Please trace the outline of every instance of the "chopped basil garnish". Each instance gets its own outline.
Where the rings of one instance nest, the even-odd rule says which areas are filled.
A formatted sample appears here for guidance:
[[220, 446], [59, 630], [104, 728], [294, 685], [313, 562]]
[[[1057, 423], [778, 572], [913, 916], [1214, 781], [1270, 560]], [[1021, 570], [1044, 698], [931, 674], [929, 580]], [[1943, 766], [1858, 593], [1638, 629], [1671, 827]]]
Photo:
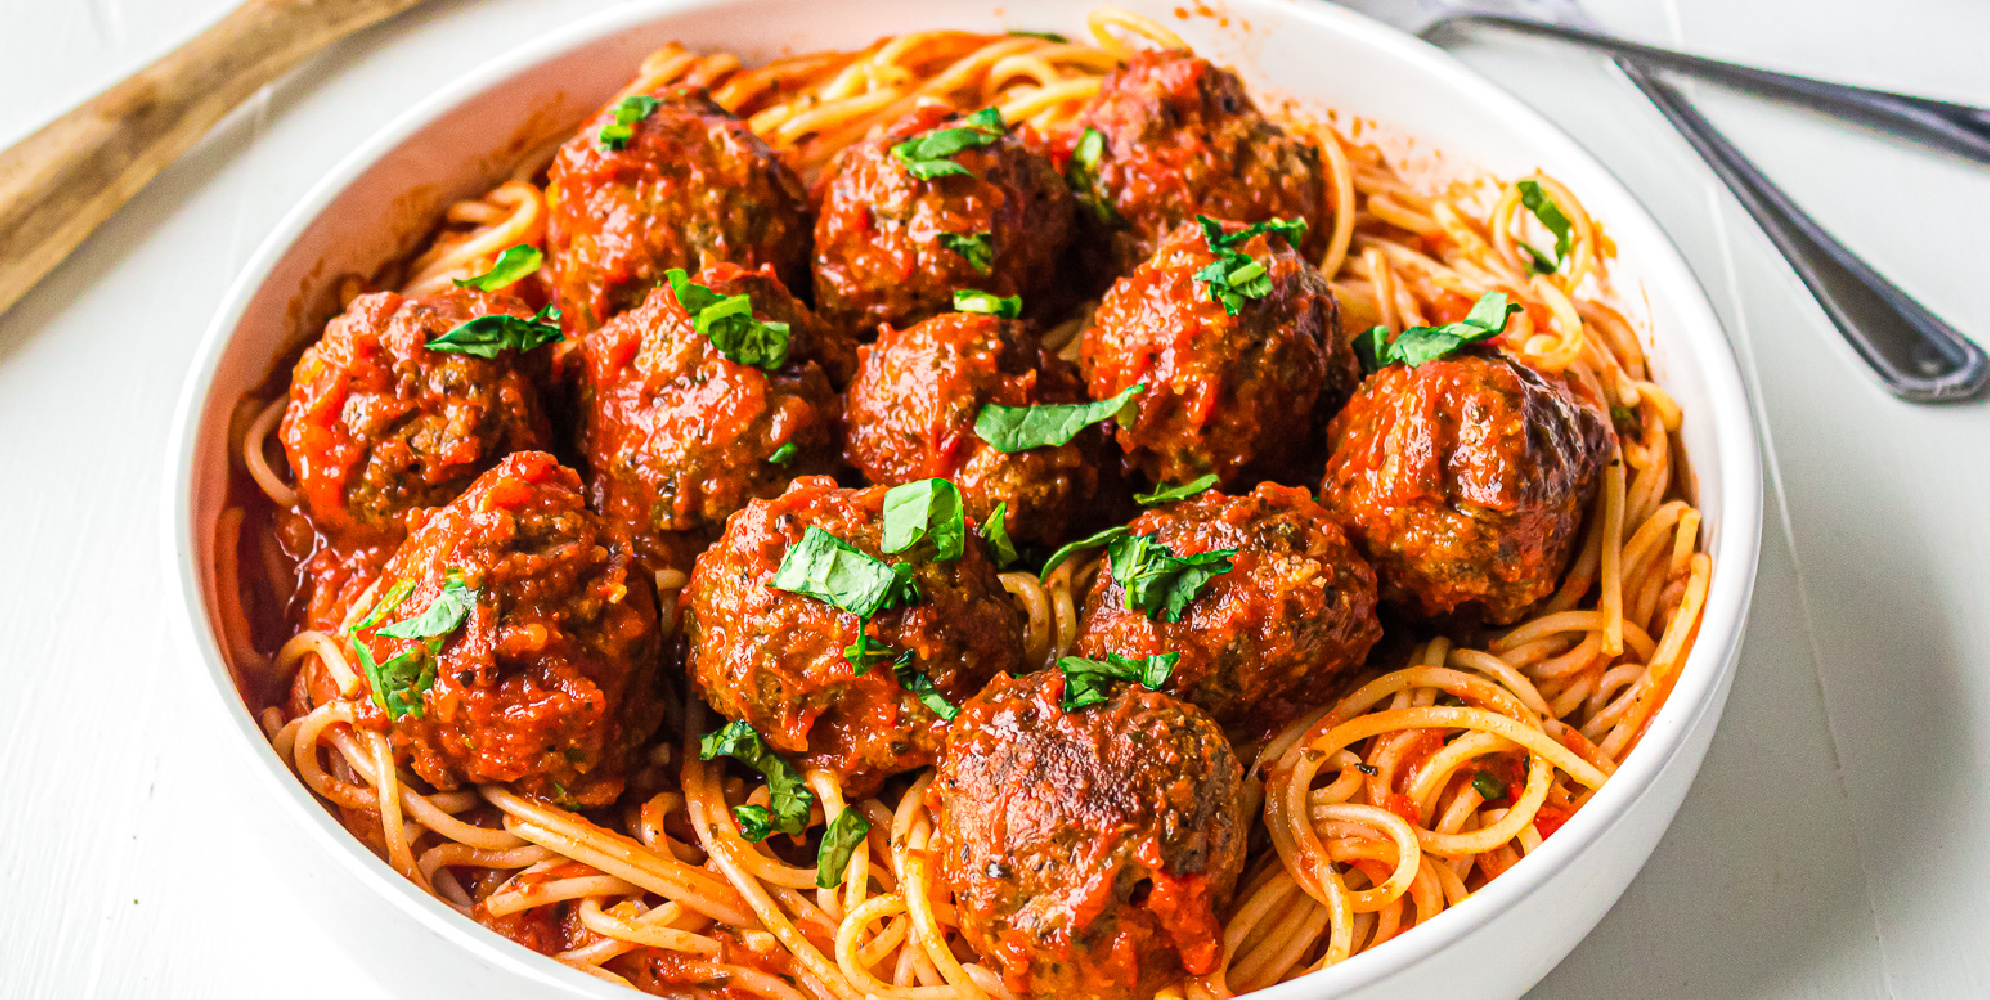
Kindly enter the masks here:
[[[883, 644], [874, 644], [875, 640], [868, 634], [868, 619], [861, 621], [857, 642], [847, 645], [843, 650], [845, 658], [853, 667], [853, 676], [861, 677], [868, 673], [870, 669], [878, 663], [894, 659], [897, 651]], [[896, 658], [908, 657], [913, 654], [906, 652]]]
[[1005, 134], [1006, 128], [999, 110], [989, 106], [964, 118], [960, 126], [938, 129], [893, 145], [891, 153], [913, 177], [924, 180], [951, 175], [973, 176], [972, 172], [948, 158], [967, 149], [992, 145]]
[[855, 807], [846, 805], [827, 826], [818, 849], [816, 883], [820, 889], [833, 889], [840, 885], [854, 853], [864, 843], [872, 825]]
[[1069, 44], [1068, 37], [1056, 32], [1018, 29], [1009, 29], [1006, 33], [1011, 36], [1037, 38], [1059, 44]]
[[794, 442], [790, 441], [782, 443], [768, 458], [769, 462], [776, 465], [785, 466], [791, 463], [798, 453], [798, 449]]
[[1075, 146], [1067, 168], [1067, 182], [1079, 201], [1093, 214], [1099, 223], [1109, 225], [1116, 221], [1116, 215], [1106, 194], [1100, 187], [1099, 166], [1106, 148], [1105, 134], [1088, 126]]
[[411, 593], [415, 585], [414, 579], [404, 579], [394, 583], [366, 615], [360, 620], [346, 629], [348, 634], [364, 629], [372, 627], [394, 611]]
[[923, 540], [932, 541], [935, 561], [958, 560], [963, 553], [966, 533], [964, 509], [959, 491], [953, 483], [944, 479], [930, 478], [896, 486], [887, 492], [884, 502], [884, 526], [882, 550], [887, 553], [902, 552]]
[[912, 652], [908, 651], [893, 662], [894, 673], [900, 686], [943, 720], [950, 722], [958, 715], [960, 709], [940, 693], [930, 677], [914, 668]]
[[1128, 533], [1115, 539], [1107, 546], [1113, 580], [1123, 589], [1126, 606], [1142, 613], [1152, 620], [1179, 622], [1188, 604], [1210, 580], [1231, 570], [1236, 549], [1223, 549], [1179, 557], [1152, 536]]
[[941, 233], [939, 241], [943, 247], [963, 257], [978, 274], [989, 274], [992, 265], [993, 249], [990, 234], [986, 233], [963, 234]]
[[467, 586], [461, 570], [451, 569], [446, 571], [444, 585], [435, 599], [422, 614], [378, 629], [379, 635], [402, 639], [423, 639], [447, 635], [457, 629], [477, 604], [479, 590]]
[[500, 351], [509, 348], [521, 354], [560, 339], [561, 333], [557, 323], [561, 316], [557, 308], [549, 304], [529, 319], [508, 314], [486, 315], [469, 320], [425, 343], [428, 350], [466, 354], [483, 358], [495, 358]]
[[1010, 453], [1041, 447], [1055, 447], [1068, 443], [1085, 427], [1116, 416], [1129, 404], [1134, 395], [1144, 390], [1146, 383], [1138, 383], [1108, 399], [1084, 404], [1048, 404], [1026, 407], [1014, 407], [991, 403], [983, 406], [975, 421], [974, 430], [980, 438], [998, 451]]
[[530, 245], [518, 245], [504, 250], [488, 271], [468, 279], [453, 279], [453, 284], [459, 287], [491, 292], [506, 288], [538, 270], [543, 260], [543, 254], [538, 248]]
[[788, 762], [771, 750], [759, 733], [745, 721], [735, 721], [702, 737], [699, 759], [709, 761], [721, 756], [730, 756], [762, 773], [767, 779], [772, 809], [751, 805], [738, 806], [734, 812], [747, 839], [758, 842], [776, 831], [799, 837], [804, 832], [814, 797], [799, 774]]
[[819, 527], [809, 526], [801, 540], [789, 547], [771, 583], [772, 587], [815, 598], [861, 618], [868, 618], [887, 607], [905, 586], [917, 587], [908, 578], [902, 581], [894, 567], [861, 551]]
[[1265, 263], [1254, 260], [1237, 248], [1259, 234], [1275, 233], [1283, 237], [1289, 246], [1296, 247], [1302, 242], [1308, 226], [1303, 218], [1259, 222], [1232, 234], [1225, 235], [1222, 222], [1199, 214], [1197, 218], [1209, 248], [1218, 259], [1196, 273], [1195, 278], [1204, 283], [1211, 300], [1221, 304], [1229, 315], [1237, 316], [1245, 299], [1262, 298], [1270, 293], [1272, 285]]
[[722, 296], [708, 287], [692, 281], [683, 269], [674, 268], [666, 271], [665, 276], [680, 304], [693, 319], [696, 332], [709, 340], [722, 356], [736, 364], [771, 371], [786, 365], [790, 347], [790, 328], [787, 322], [759, 320], [752, 315], [752, 302], [746, 293]]
[[1105, 702], [1108, 698], [1111, 684], [1116, 681], [1137, 682], [1152, 690], [1159, 690], [1166, 684], [1180, 655], [1177, 651], [1134, 659], [1109, 652], [1105, 661], [1068, 656], [1059, 659], [1058, 666], [1065, 678], [1065, 686], [1060, 705], [1065, 712], [1072, 712]]
[[1147, 494], [1136, 494], [1134, 500], [1142, 506], [1150, 506], [1173, 502], [1191, 497], [1203, 492], [1216, 484], [1220, 477], [1216, 474], [1212, 473], [1187, 483], [1171, 487], [1162, 488]]
[[1055, 551], [1045, 563], [1040, 571], [1040, 575], [1047, 576], [1068, 558], [1078, 552], [1107, 545], [1116, 540], [1130, 533], [1130, 527], [1122, 525], [1105, 529], [1087, 538], [1068, 543]]
[[991, 314], [1004, 319], [1016, 319], [1021, 313], [1021, 296], [1000, 297], [987, 292], [970, 289], [958, 289], [953, 294], [953, 303], [955, 311]]
[[625, 98], [614, 108], [614, 123], [601, 127], [597, 137], [602, 146], [608, 150], [619, 151], [625, 149], [629, 140], [633, 135], [633, 126], [653, 113], [661, 106], [661, 102], [653, 97], [637, 95]]
[[1504, 292], [1491, 292], [1482, 296], [1463, 320], [1436, 328], [1410, 327], [1392, 341], [1388, 337], [1388, 328], [1379, 325], [1356, 337], [1353, 345], [1365, 371], [1372, 372], [1390, 364], [1403, 363], [1413, 367], [1451, 354], [1466, 346], [1494, 337], [1502, 331], [1510, 315], [1524, 310], [1519, 304], [1510, 302]]
[[1522, 243], [1521, 248], [1532, 260], [1532, 268], [1536, 273], [1549, 274], [1556, 272], [1567, 259], [1573, 245], [1573, 227], [1570, 220], [1536, 180], [1520, 180], [1515, 185], [1521, 196], [1521, 203], [1555, 238], [1553, 258], [1529, 244]]
[[369, 684], [374, 702], [387, 712], [390, 721], [397, 721], [405, 716], [424, 717], [422, 695], [433, 686], [435, 679], [434, 662], [426, 648], [419, 646], [396, 655], [384, 663], [376, 663], [368, 646], [356, 636], [349, 640], [362, 672]]
[[1019, 558], [1006, 526], [1006, 501], [997, 504], [985, 523], [979, 526], [978, 533], [990, 550], [993, 559], [998, 569], [1005, 569], [1016, 562]]
[[1472, 788], [1487, 802], [1502, 800], [1508, 796], [1509, 790], [1508, 784], [1489, 771], [1478, 771], [1471, 781]]

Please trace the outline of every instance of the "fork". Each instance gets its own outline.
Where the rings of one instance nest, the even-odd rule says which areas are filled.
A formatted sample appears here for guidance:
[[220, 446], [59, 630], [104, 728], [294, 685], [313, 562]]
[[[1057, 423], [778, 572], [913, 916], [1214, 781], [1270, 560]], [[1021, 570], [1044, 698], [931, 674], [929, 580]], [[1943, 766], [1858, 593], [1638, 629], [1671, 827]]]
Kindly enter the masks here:
[[1702, 156], [1779, 249], [1841, 334], [1895, 396], [1911, 402], [1953, 402], [1976, 398], [1990, 382], [1990, 356], [1863, 261], [1810, 217], [1719, 131], [1678, 90], [1652, 72], [1652, 67], [1688, 72], [1745, 89], [1786, 98], [1990, 163], [1990, 110], [1837, 84], [1719, 61], [1617, 39], [1603, 31], [1574, 0], [1510, 0], [1457, 4], [1444, 0], [1342, 0], [1361, 11], [1426, 39], [1459, 26], [1489, 25], [1571, 41], [1611, 52], [1617, 69], [1645, 95]]

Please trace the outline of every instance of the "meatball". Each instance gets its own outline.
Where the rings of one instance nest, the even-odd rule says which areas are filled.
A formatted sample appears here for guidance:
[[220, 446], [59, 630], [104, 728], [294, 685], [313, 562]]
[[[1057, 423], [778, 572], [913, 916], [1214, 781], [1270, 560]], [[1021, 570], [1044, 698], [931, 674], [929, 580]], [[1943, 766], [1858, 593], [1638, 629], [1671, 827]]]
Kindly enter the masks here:
[[868, 627], [871, 645], [912, 653], [911, 670], [929, 679], [939, 694], [955, 705], [996, 674], [1021, 668], [1022, 618], [1000, 583], [979, 539], [969, 535], [961, 558], [944, 562], [928, 559], [932, 547], [923, 543], [891, 557], [882, 555], [884, 487], [841, 489], [829, 478], [802, 478], [777, 499], [751, 502], [730, 520], [721, 539], [698, 558], [685, 592], [684, 628], [689, 640], [689, 672], [708, 703], [722, 715], [751, 724], [771, 746], [804, 767], [824, 768], [842, 778], [851, 797], [870, 794], [886, 776], [933, 763], [943, 736], [940, 717], [902, 684], [893, 663], [868, 664], [861, 671], [846, 658], [845, 647], [858, 642], [860, 619], [823, 600], [770, 586], [786, 554], [814, 526], [884, 563], [909, 564], [920, 595], [916, 602], [876, 613]]
[[656, 690], [659, 643], [653, 597], [645, 575], [631, 572], [630, 543], [617, 528], [586, 509], [578, 476], [544, 452], [520, 452], [507, 457], [409, 535], [382, 573], [372, 604], [350, 638], [361, 670], [371, 661], [360, 723], [388, 731], [398, 757], [435, 788], [446, 790], [478, 782], [510, 782], [520, 791], [571, 806], [602, 806], [619, 796], [629, 753], [658, 725], [662, 703]]
[[943, 129], [968, 127], [969, 121], [936, 105], [914, 111], [880, 134], [841, 150], [825, 176], [815, 233], [814, 300], [826, 319], [868, 337], [882, 322], [901, 327], [950, 309], [955, 289], [972, 288], [1003, 296], [1020, 295], [1031, 316], [1048, 316], [1059, 286], [1057, 261], [1068, 240], [1073, 210], [1070, 192], [1049, 161], [1009, 131], [987, 145], [963, 149], [945, 158], [966, 171], [919, 179], [892, 150], [908, 140]]
[[1325, 277], [1272, 233], [1257, 234], [1233, 249], [1265, 267], [1270, 290], [1255, 298], [1239, 294], [1234, 316], [1197, 274], [1220, 260], [1199, 224], [1190, 222], [1169, 233], [1152, 259], [1115, 283], [1092, 316], [1081, 345], [1081, 363], [1091, 397], [1103, 400], [1142, 382], [1147, 388], [1136, 396], [1137, 416], [1120, 422], [1116, 434], [1128, 467], [1156, 483], [1181, 483], [1215, 472], [1225, 488], [1253, 478], [1288, 478], [1314, 438], [1314, 425], [1338, 409], [1361, 377], [1357, 360], [1336, 329], [1336, 303]]
[[[1069, 172], [1080, 203], [1082, 233], [1110, 274], [1124, 274], [1150, 256], [1170, 230], [1200, 214], [1248, 223], [1280, 218], [1302, 218], [1310, 225], [1302, 251], [1312, 260], [1324, 253], [1331, 230], [1327, 179], [1317, 147], [1272, 123], [1254, 106], [1237, 75], [1181, 50], [1142, 52], [1109, 74], [1065, 138], [1077, 146]], [[1096, 160], [1088, 161], [1084, 129], [1101, 133]]]
[[408, 512], [447, 503], [507, 453], [548, 447], [552, 436], [533, 384], [510, 349], [488, 358], [427, 348], [428, 342], [477, 317], [492, 315], [531, 316], [530, 310], [512, 296], [457, 289], [433, 296], [409, 299], [391, 292], [356, 297], [343, 315], [329, 323], [322, 338], [306, 350], [294, 370], [280, 434], [303, 506], [319, 530], [353, 544], [393, 544], [405, 535]]
[[1004, 453], [980, 439], [973, 426], [985, 404], [1019, 407], [1084, 402], [1083, 387], [1073, 366], [1044, 349], [1027, 324], [982, 313], [945, 313], [904, 329], [885, 327], [876, 343], [861, 349], [862, 363], [848, 393], [846, 459], [875, 483], [892, 485], [933, 477], [952, 479], [960, 488], [968, 510], [978, 523], [986, 520], [998, 504], [1006, 504], [1006, 526], [1015, 538], [1055, 544], [1064, 538], [1076, 512], [1096, 491], [1103, 436], [1092, 426], [1064, 445]]
[[1135, 684], [1121, 685], [1101, 704], [1067, 713], [1060, 706], [1066, 678], [1054, 668], [1020, 678], [1000, 677], [967, 703], [952, 727], [927, 801], [936, 803], [935, 853], [942, 881], [954, 892], [961, 930], [972, 947], [1000, 963], [1010, 990], [1038, 998], [1149, 998], [1161, 987], [1212, 971], [1222, 955], [1220, 911], [1233, 891], [1243, 865], [1246, 843], [1239, 763], [1221, 729], [1201, 710]]
[[580, 339], [585, 366], [581, 392], [582, 448], [590, 469], [590, 493], [596, 509], [629, 532], [650, 569], [688, 569], [691, 556], [748, 500], [778, 496], [796, 474], [832, 471], [837, 460], [838, 395], [815, 357], [822, 342], [812, 316], [764, 269], [754, 273], [721, 263], [689, 279], [720, 296], [749, 295], [754, 318], [788, 323], [788, 360], [771, 371], [729, 360], [696, 323], [669, 283], [651, 291], [644, 303]]
[[1558, 587], [1615, 438], [1607, 416], [1586, 388], [1536, 370], [1503, 355], [1468, 353], [1413, 366], [1391, 365], [1372, 375], [1328, 429], [1332, 454], [1320, 492], [1322, 503], [1336, 513], [1379, 573], [1382, 600], [1415, 615], [1432, 617], [1467, 611], [1493, 623], [1511, 623]]
[[600, 133], [617, 122], [615, 106], [600, 112], [561, 148], [549, 167], [547, 248], [552, 259], [557, 299], [570, 332], [590, 331], [621, 311], [637, 306], [671, 267], [694, 271], [725, 261], [751, 269], [769, 265], [790, 289], [806, 281], [811, 226], [803, 183], [748, 127], [697, 90], [670, 87], [653, 95], [663, 103], [630, 127], [631, 134], [613, 149]]
[[1376, 615], [1377, 577], [1326, 511], [1304, 489], [1265, 483], [1246, 496], [1227, 496], [1213, 491], [1145, 513], [1130, 525], [1132, 533], [1151, 537], [1179, 558], [1233, 548], [1230, 570], [1208, 580], [1175, 623], [1129, 606], [1123, 582], [1115, 579], [1110, 559], [1103, 560], [1087, 595], [1076, 642], [1077, 654], [1090, 659], [1180, 654], [1164, 690], [1204, 709], [1222, 724], [1267, 732], [1330, 696], [1332, 678], [1360, 665], [1382, 632]]

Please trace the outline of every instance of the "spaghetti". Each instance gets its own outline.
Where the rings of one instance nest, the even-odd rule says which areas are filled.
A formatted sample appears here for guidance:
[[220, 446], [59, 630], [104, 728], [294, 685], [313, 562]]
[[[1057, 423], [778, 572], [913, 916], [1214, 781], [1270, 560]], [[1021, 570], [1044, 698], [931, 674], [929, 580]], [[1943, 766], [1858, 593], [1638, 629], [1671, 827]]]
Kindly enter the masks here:
[[[1681, 412], [1656, 383], [1630, 324], [1600, 299], [1601, 235], [1573, 193], [1547, 176], [1524, 178], [1549, 194], [1570, 225], [1566, 268], [1535, 275], [1522, 251], [1533, 233], [1520, 182], [1504, 184], [1490, 212], [1475, 213], [1463, 195], [1418, 193], [1380, 155], [1319, 124], [1292, 123], [1316, 139], [1329, 169], [1335, 225], [1321, 261], [1351, 328], [1419, 326], [1486, 292], [1502, 291], [1524, 306], [1498, 340], [1508, 354], [1584, 385], [1616, 412], [1619, 434], [1583, 538], [1559, 589], [1523, 622], [1460, 647], [1441, 637], [1422, 641], [1405, 667], [1358, 676], [1343, 695], [1242, 753], [1248, 806], [1262, 817], [1238, 890], [1225, 911], [1218, 967], [1163, 991], [1173, 998], [1247, 993], [1342, 961], [1427, 921], [1517, 863], [1585, 804], [1634, 748], [1673, 685], [1697, 631], [1711, 573], [1675, 440]], [[925, 775], [854, 802], [829, 774], [809, 772], [814, 828], [851, 807], [871, 823], [834, 888], [818, 888], [817, 871], [741, 834], [732, 808], [770, 795], [699, 759], [694, 737], [713, 721], [695, 698], [677, 700], [663, 726], [686, 740], [653, 748], [630, 787], [653, 790], [637, 801], [587, 816], [493, 786], [431, 794], [397, 766], [383, 736], [354, 726], [359, 676], [330, 632], [303, 629], [266, 656], [256, 651], [241, 585], [245, 545], [257, 547], [273, 587], [284, 578], [274, 545], [250, 539], [270, 522], [239, 504], [222, 515], [218, 559], [222, 591], [234, 598], [227, 644], [246, 691], [282, 684], [304, 664], [328, 679], [336, 695], [293, 719], [276, 707], [261, 714], [274, 747], [312, 790], [397, 871], [459, 911], [500, 928], [553, 913], [571, 916], [560, 961], [602, 979], [762, 997], [910, 1000], [1011, 996], [996, 968], [963, 960], [957, 915], [935, 877]], [[698, 56], [673, 43], [647, 58], [628, 94], [676, 83], [701, 85], [807, 176], [855, 139], [927, 101], [1000, 110], [1043, 131], [1068, 120], [1135, 44], [1181, 47], [1180, 38], [1150, 20], [1105, 7], [1087, 19], [1097, 44], [955, 31], [909, 32], [855, 52], [810, 53], [749, 69], [729, 54]], [[502, 249], [545, 239], [544, 154], [482, 197], [451, 206], [432, 244], [407, 264], [405, 290], [418, 295], [487, 269]], [[1069, 560], [1049, 574], [1005, 573], [1001, 581], [1027, 617], [1026, 658], [1045, 666], [1071, 652], [1096, 558]], [[280, 509], [298, 502], [267, 450], [282, 399], [240, 417], [233, 447], [260, 497]], [[669, 632], [684, 575], [669, 570], [655, 579]], [[1047, 345], [1074, 351], [1079, 320], [1049, 332]]]

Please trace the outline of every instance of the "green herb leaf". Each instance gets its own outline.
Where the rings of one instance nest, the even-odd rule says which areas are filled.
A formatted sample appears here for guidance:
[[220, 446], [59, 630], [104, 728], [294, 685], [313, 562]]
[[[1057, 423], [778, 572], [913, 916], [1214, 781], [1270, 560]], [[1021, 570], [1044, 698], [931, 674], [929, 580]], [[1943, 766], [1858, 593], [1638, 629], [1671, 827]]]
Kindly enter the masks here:
[[1015, 319], [1021, 314], [1021, 296], [1000, 297], [987, 292], [970, 289], [957, 289], [953, 295], [953, 304], [956, 311], [992, 314], [1002, 319]]
[[562, 338], [557, 322], [561, 315], [556, 307], [548, 305], [529, 319], [508, 314], [487, 315], [468, 320], [443, 334], [426, 342], [426, 348], [436, 351], [466, 354], [483, 358], [495, 358], [500, 351], [508, 348], [522, 354]]
[[758, 836], [746, 830], [746, 819], [741, 815], [743, 831], [749, 839], [757, 841], [776, 831], [799, 837], [804, 832], [814, 797], [799, 774], [787, 761], [771, 750], [759, 733], [745, 721], [735, 721], [704, 736], [700, 746], [700, 759], [708, 761], [721, 756], [730, 756], [763, 774], [768, 782], [772, 809], [765, 826], [759, 829]]
[[1099, 169], [1106, 147], [1106, 137], [1102, 132], [1088, 126], [1075, 146], [1067, 168], [1067, 183], [1080, 201], [1102, 225], [1110, 225], [1117, 221], [1117, 215], [1110, 202], [1108, 193], [1102, 190]]
[[775, 588], [810, 596], [865, 619], [893, 605], [917, 599], [918, 588], [910, 578], [911, 566], [905, 566], [902, 577], [899, 569], [854, 547], [819, 527], [809, 526], [801, 540], [789, 547], [770, 585]]
[[947, 159], [965, 149], [987, 146], [999, 140], [1007, 131], [998, 108], [988, 107], [964, 118], [961, 125], [934, 130], [892, 146], [892, 154], [913, 177], [924, 180], [951, 175], [973, 176], [971, 171]]
[[683, 269], [673, 267], [664, 274], [680, 304], [693, 319], [696, 332], [710, 341], [723, 357], [736, 364], [771, 371], [786, 365], [789, 356], [791, 328], [787, 322], [759, 320], [753, 316], [751, 299], [746, 293], [723, 297], [708, 287], [692, 281]]
[[1065, 687], [1061, 700], [1061, 706], [1067, 713], [1105, 702], [1109, 697], [1111, 684], [1116, 681], [1137, 682], [1152, 690], [1160, 690], [1167, 682], [1180, 655], [1177, 651], [1134, 659], [1110, 653], [1105, 661], [1070, 656], [1059, 658], [1058, 665], [1065, 678]]
[[861, 622], [857, 641], [844, 647], [844, 657], [853, 667], [853, 676], [861, 677], [868, 673], [870, 669], [878, 663], [893, 659], [898, 652], [890, 647], [877, 642], [868, 633], [868, 620]]
[[985, 404], [976, 418], [974, 429], [979, 437], [998, 451], [1010, 453], [1041, 447], [1055, 447], [1068, 443], [1085, 427], [1116, 416], [1127, 406], [1135, 395], [1145, 389], [1145, 383], [1138, 383], [1108, 399], [1084, 404], [1048, 404], [1026, 407], [1013, 407], [996, 404]]
[[993, 257], [993, 248], [990, 233], [957, 234], [953, 233], [941, 233], [939, 241], [943, 247], [963, 257], [976, 272], [984, 275], [990, 273]]
[[793, 461], [799, 450], [794, 442], [790, 441], [782, 444], [767, 458], [770, 463], [781, 466], [787, 466]]
[[424, 717], [423, 694], [433, 686], [435, 675], [432, 659], [424, 648], [417, 647], [394, 656], [384, 663], [376, 663], [366, 643], [353, 636], [350, 641], [362, 673], [366, 677], [375, 703], [387, 712], [390, 721], [397, 721], [405, 716]]
[[1410, 327], [1390, 342], [1387, 327], [1378, 326], [1357, 337], [1355, 343], [1356, 353], [1367, 370], [1372, 371], [1393, 363], [1403, 363], [1413, 367], [1452, 354], [1468, 345], [1489, 339], [1499, 334], [1512, 314], [1523, 311], [1523, 306], [1511, 302], [1503, 291], [1482, 295], [1465, 319], [1436, 328]]
[[349, 634], [372, 627], [396, 609], [411, 594], [416, 582], [412, 579], [403, 579], [393, 584], [364, 618], [349, 626], [345, 631]]
[[959, 709], [938, 691], [930, 677], [914, 668], [914, 657], [912, 651], [906, 651], [893, 662], [894, 674], [900, 686], [945, 721], [951, 722], [959, 713]]
[[1188, 604], [1210, 580], [1231, 570], [1236, 549], [1223, 549], [1179, 557], [1152, 536], [1129, 533], [1113, 540], [1107, 548], [1113, 578], [1123, 589], [1127, 606], [1144, 614], [1151, 619], [1179, 622]]
[[1162, 488], [1147, 494], [1136, 494], [1134, 500], [1142, 506], [1151, 506], [1178, 501], [1197, 495], [1216, 485], [1220, 477], [1216, 474], [1212, 473], [1187, 483], [1176, 486]]
[[733, 813], [740, 827], [742, 836], [747, 840], [753, 842], [760, 842], [778, 831], [774, 817], [769, 808], [755, 804], [741, 804], [733, 808]]
[[479, 591], [466, 585], [461, 570], [451, 569], [446, 572], [442, 590], [422, 614], [379, 629], [377, 634], [402, 639], [421, 639], [447, 635], [457, 629], [477, 604]]
[[964, 508], [958, 488], [950, 481], [937, 477], [895, 486], [887, 492], [884, 502], [884, 528], [882, 550], [887, 553], [902, 552], [923, 540], [929, 539], [935, 548], [935, 561], [949, 561], [959, 559], [964, 550], [966, 533]]
[[835, 889], [841, 884], [854, 853], [864, 842], [871, 828], [870, 822], [854, 807], [846, 805], [827, 826], [818, 849], [816, 883], [820, 889]]
[[1059, 44], [1069, 44], [1069, 38], [1057, 32], [1016, 29], [1009, 29], [1006, 33], [1011, 36], [1037, 38]]
[[1261, 234], [1277, 233], [1291, 246], [1296, 248], [1303, 240], [1308, 226], [1303, 218], [1258, 222], [1235, 233], [1225, 234], [1222, 222], [1204, 215], [1197, 215], [1208, 248], [1218, 259], [1196, 272], [1195, 279], [1204, 283], [1211, 300], [1223, 305], [1227, 314], [1234, 316], [1239, 313], [1245, 300], [1261, 298], [1269, 294], [1272, 286], [1266, 266], [1237, 249], [1250, 239]]
[[1117, 526], [1102, 530], [1089, 537], [1068, 543], [1056, 550], [1046, 562], [1040, 571], [1040, 576], [1047, 576], [1068, 558], [1076, 553], [1090, 549], [1108, 545], [1114, 541], [1129, 534], [1131, 529], [1127, 526]]
[[614, 152], [623, 150], [632, 136], [634, 124], [648, 117], [661, 106], [661, 102], [653, 97], [639, 95], [625, 98], [615, 106], [613, 124], [603, 126], [596, 137], [603, 147]]
[[988, 547], [998, 569], [1005, 569], [1015, 563], [1019, 558], [1006, 526], [1006, 501], [997, 504], [985, 523], [979, 526], [978, 533]]
[[543, 254], [537, 247], [529, 245], [518, 245], [504, 250], [490, 269], [482, 274], [466, 279], [453, 279], [453, 284], [459, 287], [492, 292], [508, 287], [538, 270], [543, 260]]
[[1478, 771], [1470, 782], [1472, 786], [1487, 802], [1503, 800], [1508, 797], [1510, 790], [1507, 783], [1488, 771]]
[[1552, 258], [1530, 245], [1521, 244], [1533, 261], [1533, 270], [1542, 274], [1553, 274], [1566, 261], [1573, 246], [1573, 227], [1570, 220], [1536, 180], [1520, 180], [1515, 185], [1521, 196], [1521, 203], [1556, 239]]

